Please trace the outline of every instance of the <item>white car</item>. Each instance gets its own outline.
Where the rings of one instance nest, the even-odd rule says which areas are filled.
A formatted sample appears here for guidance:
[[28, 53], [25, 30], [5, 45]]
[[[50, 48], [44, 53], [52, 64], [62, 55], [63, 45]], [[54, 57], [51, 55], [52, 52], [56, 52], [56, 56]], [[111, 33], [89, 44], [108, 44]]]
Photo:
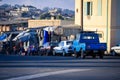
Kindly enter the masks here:
[[120, 44], [117, 45], [112, 47], [111, 50], [111, 54], [114, 55], [120, 55]]
[[65, 56], [69, 54], [72, 54], [73, 52], [72, 42], [73, 43], [72, 41], [61, 41], [58, 45], [58, 46], [53, 48], [53, 55], [55, 56], [57, 54], [63, 54], [61, 55]]

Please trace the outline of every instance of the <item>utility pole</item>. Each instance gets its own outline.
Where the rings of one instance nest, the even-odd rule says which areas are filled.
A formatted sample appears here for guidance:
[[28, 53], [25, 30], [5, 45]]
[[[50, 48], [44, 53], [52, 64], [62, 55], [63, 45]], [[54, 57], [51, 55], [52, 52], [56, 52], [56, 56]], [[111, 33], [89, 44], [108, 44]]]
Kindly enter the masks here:
[[84, 31], [83, 22], [83, 0], [81, 0], [81, 30]]

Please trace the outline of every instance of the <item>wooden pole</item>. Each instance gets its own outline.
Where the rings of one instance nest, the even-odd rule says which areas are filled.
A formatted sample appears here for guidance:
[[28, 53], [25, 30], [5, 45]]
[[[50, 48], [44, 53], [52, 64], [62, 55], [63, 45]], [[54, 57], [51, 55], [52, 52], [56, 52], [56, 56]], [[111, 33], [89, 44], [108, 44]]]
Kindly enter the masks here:
[[81, 30], [84, 31], [83, 22], [83, 0], [81, 0]]

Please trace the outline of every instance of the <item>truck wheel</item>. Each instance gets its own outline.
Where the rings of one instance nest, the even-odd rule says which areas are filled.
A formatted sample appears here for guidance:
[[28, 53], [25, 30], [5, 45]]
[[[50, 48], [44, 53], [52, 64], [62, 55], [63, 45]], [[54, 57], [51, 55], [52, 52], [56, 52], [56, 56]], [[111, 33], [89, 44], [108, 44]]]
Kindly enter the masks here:
[[92, 56], [95, 60], [96, 56], [94, 53]]
[[103, 59], [104, 51], [100, 51], [99, 55], [100, 59]]
[[75, 58], [78, 58], [79, 56], [76, 51], [77, 50], [74, 50], [74, 54]]
[[100, 59], [103, 59], [103, 55], [100, 55]]

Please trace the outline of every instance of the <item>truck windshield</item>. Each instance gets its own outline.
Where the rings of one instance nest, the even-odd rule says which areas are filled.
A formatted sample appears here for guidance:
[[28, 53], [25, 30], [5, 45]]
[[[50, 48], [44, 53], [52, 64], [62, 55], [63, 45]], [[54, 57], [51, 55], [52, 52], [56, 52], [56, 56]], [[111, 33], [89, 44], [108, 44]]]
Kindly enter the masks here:
[[83, 39], [95, 39], [95, 36], [83, 36]]
[[90, 42], [98, 43], [99, 42], [99, 38], [97, 34], [90, 33], [88, 34], [82, 34], [80, 37], [80, 42], [82, 42], [85, 43], [83, 42], [88, 43], [92, 43]]

